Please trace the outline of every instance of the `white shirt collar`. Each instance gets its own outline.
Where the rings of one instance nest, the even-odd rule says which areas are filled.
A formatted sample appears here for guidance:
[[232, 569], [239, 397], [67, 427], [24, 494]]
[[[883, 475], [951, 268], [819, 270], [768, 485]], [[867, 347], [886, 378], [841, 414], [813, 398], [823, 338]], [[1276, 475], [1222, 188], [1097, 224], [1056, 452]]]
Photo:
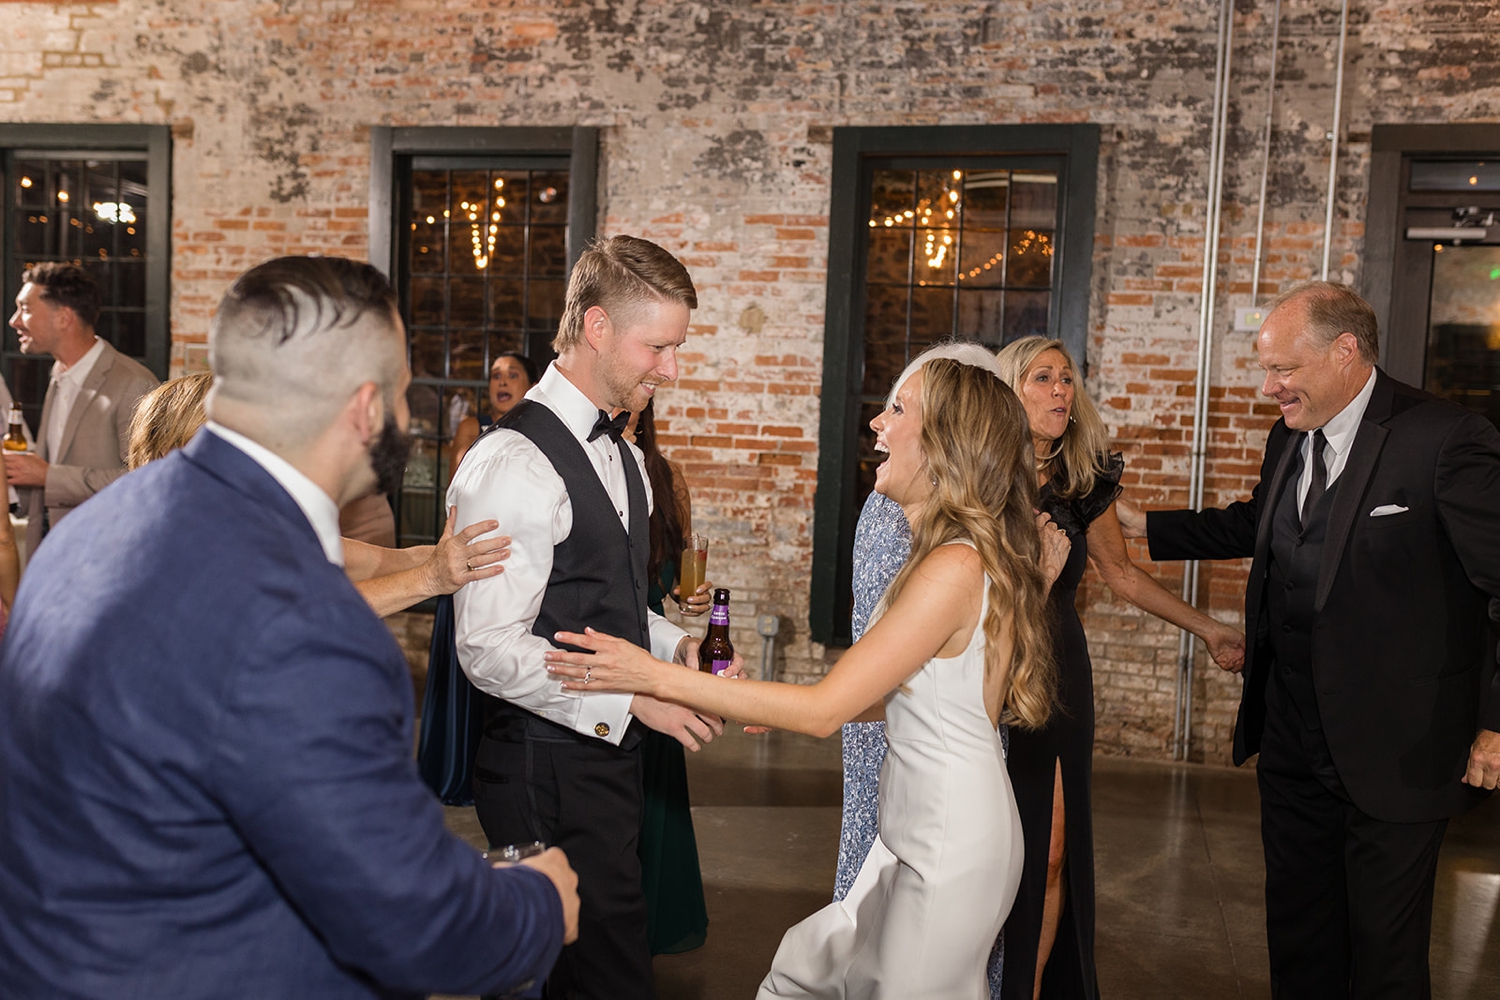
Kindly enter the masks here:
[[549, 365], [540, 380], [526, 393], [526, 397], [545, 403], [563, 422], [579, 441], [586, 442], [598, 418], [599, 408], [553, 364]]
[[65, 381], [80, 388], [104, 351], [104, 341], [96, 336], [90, 349], [76, 362], [70, 366], [65, 366], [59, 361], [54, 361], [51, 377], [54, 381], [61, 382]]
[[335, 502], [322, 488], [284, 459], [262, 445], [241, 434], [210, 420], [205, 427], [255, 461], [288, 492], [304, 513], [315, 532], [329, 561], [341, 567], [344, 563], [342, 540], [339, 530], [339, 511]]
[[1360, 391], [1345, 408], [1325, 423], [1322, 429], [1328, 446], [1340, 456], [1345, 455], [1351, 447], [1364, 413], [1372, 396], [1376, 378], [1373, 366], [1366, 383]]

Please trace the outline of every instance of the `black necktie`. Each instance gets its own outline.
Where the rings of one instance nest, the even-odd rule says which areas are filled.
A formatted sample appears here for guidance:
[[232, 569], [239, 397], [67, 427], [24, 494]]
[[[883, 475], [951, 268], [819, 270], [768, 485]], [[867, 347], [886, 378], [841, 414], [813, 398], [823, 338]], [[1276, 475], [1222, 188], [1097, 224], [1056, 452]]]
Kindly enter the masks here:
[[1327, 489], [1327, 470], [1324, 458], [1326, 439], [1321, 429], [1313, 432], [1311, 446], [1311, 478], [1303, 507], [1304, 515], [1311, 515], [1317, 503], [1321, 500]]
[[629, 421], [631, 414], [629, 410], [623, 410], [616, 416], [611, 418], [607, 412], [599, 409], [597, 418], [587, 438], [588, 442], [592, 442], [602, 435], [609, 434], [612, 440], [616, 442], [620, 440]]

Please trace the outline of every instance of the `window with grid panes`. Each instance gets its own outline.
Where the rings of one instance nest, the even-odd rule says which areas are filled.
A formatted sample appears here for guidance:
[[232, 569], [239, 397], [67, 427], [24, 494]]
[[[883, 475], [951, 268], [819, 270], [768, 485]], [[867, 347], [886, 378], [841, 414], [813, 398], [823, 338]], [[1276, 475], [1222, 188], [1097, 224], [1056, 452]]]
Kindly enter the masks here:
[[[166, 128], [94, 126], [0, 126], [6, 206], [4, 222], [4, 291], [8, 316], [25, 270], [41, 262], [64, 261], [82, 265], [98, 283], [103, 305], [95, 332], [124, 354], [141, 361], [161, 377], [166, 375], [168, 344], [166, 297], [168, 267], [166, 178], [169, 138]], [[4, 375], [31, 425], [35, 430], [50, 379], [51, 358], [20, 353], [15, 332], [6, 327], [3, 354]]]
[[971, 340], [995, 349], [1023, 336], [1058, 337], [1084, 364], [1098, 137], [1097, 126], [968, 126], [835, 129], [827, 311], [810, 625], [815, 642], [848, 643], [853, 531], [880, 460], [868, 422], [881, 411], [893, 382], [910, 360], [934, 344], [954, 339]]
[[561, 315], [568, 264], [567, 247], [569, 175], [567, 158], [493, 158], [415, 157], [411, 163], [407, 194], [409, 212], [402, 256], [402, 296], [408, 330], [413, 381], [409, 394], [415, 442], [397, 503], [399, 544], [427, 544], [440, 535], [445, 517], [443, 498], [452, 473], [452, 439], [459, 423], [467, 414], [488, 417], [488, 371], [493, 358], [510, 350], [529, 355], [541, 370], [551, 356], [550, 345]]

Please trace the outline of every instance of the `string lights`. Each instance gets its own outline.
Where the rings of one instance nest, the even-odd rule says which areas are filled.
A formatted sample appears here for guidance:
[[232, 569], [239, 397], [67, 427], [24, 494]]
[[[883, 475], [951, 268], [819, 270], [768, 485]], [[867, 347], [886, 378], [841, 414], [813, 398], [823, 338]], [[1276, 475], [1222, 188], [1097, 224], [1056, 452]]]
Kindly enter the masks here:
[[[925, 230], [923, 250], [926, 266], [934, 270], [941, 268], [949, 261], [954, 242], [952, 234], [944, 231], [957, 225], [964, 206], [959, 189], [963, 181], [963, 171], [953, 170], [950, 181], [945, 181], [943, 192], [936, 198], [922, 198], [915, 209], [908, 209], [889, 214], [880, 219], [870, 218], [868, 225], [873, 228], [915, 225]], [[1012, 249], [1017, 256], [1035, 252], [1051, 257], [1054, 250], [1051, 235], [1027, 228]], [[959, 281], [975, 278], [1001, 264], [1006, 253], [1002, 250], [983, 263], [961, 272], [957, 276]]]

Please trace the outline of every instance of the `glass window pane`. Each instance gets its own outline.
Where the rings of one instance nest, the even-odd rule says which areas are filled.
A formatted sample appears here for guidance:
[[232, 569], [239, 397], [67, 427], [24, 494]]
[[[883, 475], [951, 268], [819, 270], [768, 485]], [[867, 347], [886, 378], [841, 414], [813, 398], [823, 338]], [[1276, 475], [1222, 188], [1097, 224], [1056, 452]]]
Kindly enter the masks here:
[[910, 360], [907, 354], [905, 338], [897, 340], [882, 340], [870, 341], [866, 343], [864, 379], [862, 386], [862, 395], [882, 398], [891, 390], [894, 380]]
[[1003, 281], [1006, 238], [1004, 231], [971, 230], [966, 227], [963, 233], [961, 255], [959, 263], [959, 280], [966, 287], [1000, 287]]
[[487, 378], [484, 363], [485, 334], [482, 329], [456, 328], [449, 331], [449, 377], [453, 379], [474, 380], [482, 380]]
[[920, 351], [916, 344], [936, 342], [952, 337], [954, 328], [954, 290], [950, 287], [920, 287], [912, 290], [911, 307], [912, 311], [911, 334], [912, 350], [914, 354]]
[[905, 343], [908, 330], [908, 289], [904, 286], [871, 285], [866, 290], [866, 300], [864, 322], [866, 340], [895, 340]]
[[417, 378], [446, 378], [446, 345], [443, 330], [435, 331], [413, 331], [411, 337], [411, 365], [413, 376]]
[[566, 272], [566, 230], [561, 227], [535, 227], [531, 229], [530, 264], [530, 274], [534, 277], [562, 277]]
[[53, 231], [55, 215], [44, 209], [28, 209], [17, 214], [15, 249], [19, 255], [30, 262], [49, 254], [51, 248], [56, 246], [58, 241]]
[[916, 172], [909, 170], [874, 170], [872, 176], [870, 221], [877, 227], [888, 225], [911, 225], [915, 203]]
[[129, 220], [115, 225], [116, 235], [119, 242], [117, 252], [120, 256], [144, 260], [147, 254], [146, 223], [148, 210], [143, 201], [139, 204], [132, 202], [122, 204], [122, 218]]
[[1051, 231], [1057, 225], [1057, 175], [1051, 172], [1018, 170], [1011, 174], [1011, 228], [1028, 228]]
[[532, 180], [532, 194], [530, 200], [530, 217], [533, 224], [548, 224], [565, 225], [567, 221], [568, 201], [568, 174], [564, 171], [546, 171], [534, 173]]
[[493, 364], [494, 360], [502, 354], [510, 352], [525, 353], [525, 340], [522, 331], [512, 331], [490, 332], [488, 346], [486, 377], [488, 372], [488, 365]]
[[112, 304], [129, 308], [144, 309], [146, 304], [147, 282], [147, 273], [145, 261], [128, 260], [116, 262], [110, 265], [115, 277], [115, 298]]
[[49, 207], [48, 181], [49, 171], [47, 164], [43, 161], [32, 159], [17, 159], [15, 166], [16, 172], [15, 189], [15, 204], [22, 207], [41, 208]]
[[489, 325], [495, 327], [520, 329], [524, 327], [525, 315], [522, 298], [524, 283], [518, 279], [506, 279], [502, 280], [492, 277], [487, 286], [489, 301]]
[[410, 263], [411, 271], [415, 273], [440, 273], [444, 270], [446, 262], [445, 247], [446, 243], [445, 226], [440, 216], [434, 224], [427, 224], [424, 216], [422, 221], [415, 222], [411, 238]]
[[916, 283], [930, 285], [938, 284], [951, 285], [956, 281], [956, 265], [958, 254], [958, 234], [956, 229], [918, 229], [916, 233], [916, 258], [913, 270]]
[[1051, 230], [1013, 229], [1009, 231], [1010, 245], [1010, 257], [1007, 268], [1006, 283], [1007, 287], [1034, 288], [1048, 288], [1051, 284], [1053, 249]]
[[1002, 326], [1004, 293], [997, 291], [963, 288], [959, 291], [959, 316], [956, 334], [959, 338], [974, 340], [993, 347], [999, 347], [1004, 339]]
[[900, 227], [886, 228], [882, 226], [870, 231], [866, 280], [906, 283], [910, 278], [913, 233], [910, 227]]
[[[436, 437], [439, 431], [441, 389], [435, 386], [427, 384], [413, 384], [408, 391], [408, 401], [411, 413], [410, 430], [413, 435], [429, 438]], [[433, 480], [429, 477], [426, 482], [430, 485]]]
[[962, 202], [962, 216], [965, 228], [1006, 229], [1010, 185], [1009, 172], [1004, 170], [967, 171], [963, 181]]
[[484, 325], [485, 295], [485, 281], [481, 278], [463, 278], [455, 277], [449, 281], [449, 311], [447, 321], [451, 326], [478, 327]]
[[445, 319], [445, 281], [441, 278], [412, 278], [410, 285], [410, 325], [414, 327], [443, 326]]
[[1432, 255], [1433, 269], [1425, 389], [1483, 415], [1500, 427], [1500, 246], [1448, 246]]
[[533, 329], [557, 330], [563, 309], [565, 293], [565, 282], [558, 280], [533, 280], [529, 283], [528, 318], [528, 327]]
[[1046, 336], [1048, 332], [1048, 311], [1051, 295], [1047, 292], [1007, 292], [1005, 297], [1004, 344], [1028, 336]]
[[114, 314], [115, 328], [112, 343], [121, 353], [138, 358], [144, 355], [146, 351], [145, 313], [134, 311], [119, 311]]
[[1426, 191], [1500, 191], [1500, 161], [1488, 161], [1416, 160], [1411, 163], [1410, 180], [1410, 190], [1415, 192]]

